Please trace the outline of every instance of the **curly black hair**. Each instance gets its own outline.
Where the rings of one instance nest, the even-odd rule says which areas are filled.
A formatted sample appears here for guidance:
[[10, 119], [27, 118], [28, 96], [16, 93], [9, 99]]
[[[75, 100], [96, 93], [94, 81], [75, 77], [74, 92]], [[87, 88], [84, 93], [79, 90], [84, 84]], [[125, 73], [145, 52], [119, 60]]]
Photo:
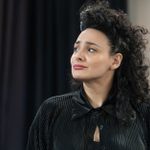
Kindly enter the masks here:
[[115, 73], [112, 90], [113, 96], [115, 92], [116, 108], [116, 113], [118, 118], [125, 121], [133, 120], [135, 117], [135, 112], [133, 108], [136, 103], [145, 102], [149, 102], [149, 93], [148, 70], [148, 64], [146, 66], [144, 53], [146, 49], [147, 39], [146, 41], [145, 36], [148, 32], [148, 30], [142, 27], [132, 25], [124, 12], [120, 10], [111, 9], [108, 2], [103, 0], [99, 1], [92, 1], [85, 4], [81, 7], [80, 12], [80, 26], [81, 32], [87, 28], [93, 28], [103, 32], [107, 36], [110, 41], [111, 47], [111, 53], [114, 54], [120, 52], [123, 56], [123, 60], [120, 67], [115, 71]]

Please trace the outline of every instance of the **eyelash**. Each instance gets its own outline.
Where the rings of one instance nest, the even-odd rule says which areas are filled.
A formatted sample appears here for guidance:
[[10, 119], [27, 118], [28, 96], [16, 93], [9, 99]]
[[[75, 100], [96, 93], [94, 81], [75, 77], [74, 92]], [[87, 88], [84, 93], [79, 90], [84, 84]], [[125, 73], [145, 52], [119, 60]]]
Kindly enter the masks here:
[[[90, 51], [91, 53], [96, 52], [96, 50], [92, 48], [89, 48], [87, 49], [89, 53]], [[78, 48], [76, 47], [75, 46], [73, 50], [74, 52], [78, 51]], [[91, 50], [92, 50], [92, 51], [91, 52]]]
[[76, 46], [75, 48], [74, 46], [73, 51], [76, 52], [78, 48]]
[[[96, 51], [95, 49], [91, 48], [89, 48], [88, 51], [92, 53]], [[92, 51], [91, 52], [91, 50], [92, 50]]]

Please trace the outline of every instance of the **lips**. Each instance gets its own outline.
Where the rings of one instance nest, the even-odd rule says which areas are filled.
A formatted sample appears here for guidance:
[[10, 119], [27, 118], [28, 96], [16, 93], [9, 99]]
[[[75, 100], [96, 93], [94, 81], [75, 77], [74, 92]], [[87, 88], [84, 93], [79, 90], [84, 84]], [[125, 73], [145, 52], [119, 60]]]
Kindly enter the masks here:
[[73, 67], [75, 70], [84, 70], [82, 69], [88, 68], [86, 66], [78, 64], [74, 64]]

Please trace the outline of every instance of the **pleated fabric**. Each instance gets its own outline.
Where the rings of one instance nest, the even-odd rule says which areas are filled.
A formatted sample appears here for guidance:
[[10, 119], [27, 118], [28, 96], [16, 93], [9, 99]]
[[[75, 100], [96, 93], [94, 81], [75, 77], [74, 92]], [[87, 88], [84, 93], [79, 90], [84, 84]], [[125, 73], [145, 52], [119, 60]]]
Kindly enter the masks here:
[[48, 99], [42, 104], [37, 113], [30, 128], [28, 142], [27, 146], [27, 150], [150, 150], [149, 144], [150, 132], [150, 105], [145, 103], [144, 102], [136, 105], [135, 110], [136, 114], [136, 118], [131, 122], [125, 125], [118, 120], [115, 114], [115, 107], [112, 99], [110, 97], [104, 105], [98, 108], [93, 108], [83, 94], [81, 90], [78, 91], [58, 96], [52, 97]]

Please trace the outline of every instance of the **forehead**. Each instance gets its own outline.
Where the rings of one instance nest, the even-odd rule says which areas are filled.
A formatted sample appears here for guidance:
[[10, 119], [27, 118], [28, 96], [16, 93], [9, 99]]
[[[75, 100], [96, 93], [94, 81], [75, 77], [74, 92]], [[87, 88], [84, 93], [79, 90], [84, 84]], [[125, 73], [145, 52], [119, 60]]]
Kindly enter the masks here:
[[102, 44], [105, 45], [110, 45], [110, 43], [108, 37], [102, 32], [98, 30], [90, 28], [87, 28], [87, 29], [81, 32], [78, 37], [76, 41], [86, 42], [86, 41], [90, 42], [94, 42], [94, 43], [102, 45]]

